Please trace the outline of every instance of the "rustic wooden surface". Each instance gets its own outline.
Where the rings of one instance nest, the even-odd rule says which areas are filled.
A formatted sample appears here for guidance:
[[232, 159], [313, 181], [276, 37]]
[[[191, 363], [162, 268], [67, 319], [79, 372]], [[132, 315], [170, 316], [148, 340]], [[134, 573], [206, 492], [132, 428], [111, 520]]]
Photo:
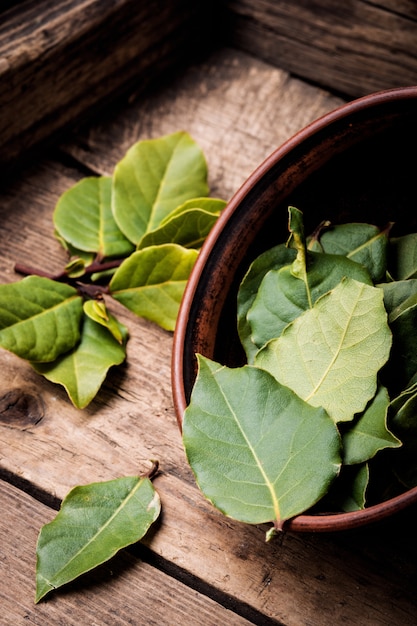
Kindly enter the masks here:
[[133, 80], [144, 87], [150, 79], [155, 80], [160, 72], [175, 65], [191, 52], [204, 45], [207, 23], [205, 3], [197, 3], [186, 0], [136, 2], [136, 0], [23, 0], [4, 7], [0, 4], [0, 163], [3, 167], [14, 156], [24, 156], [30, 147], [45, 139], [102, 102], [111, 98], [114, 93]]
[[225, 40], [231, 44], [307, 80], [318, 84], [335, 92], [339, 92], [353, 98], [385, 89], [417, 84], [417, 3], [413, 0], [386, 0], [375, 2], [364, 0], [352, 0], [348, 2], [336, 2], [332, 0], [317, 0], [313, 2], [293, 2], [289, 0], [225, 0], [228, 18], [225, 22]]
[[[117, 313], [130, 330], [127, 364], [113, 370], [97, 398], [83, 411], [73, 408], [62, 389], [39, 377], [26, 363], [4, 351], [0, 351], [0, 471], [2, 551], [0, 561], [0, 624], [21, 626], [28, 624], [110, 624], [119, 625], [246, 624], [298, 626], [333, 626], [339, 624], [402, 626], [416, 625], [417, 548], [415, 534], [417, 510], [410, 510], [379, 526], [334, 535], [284, 534], [266, 545], [265, 527], [240, 524], [221, 516], [201, 495], [187, 466], [173, 408], [170, 384], [172, 335], [118, 307]], [[145, 96], [133, 93], [96, 121], [73, 132], [60, 146], [39, 157], [10, 181], [4, 181], [0, 190], [0, 281], [15, 281], [14, 262], [59, 270], [66, 259], [52, 233], [52, 210], [60, 194], [87, 173], [111, 174], [115, 165], [133, 142], [185, 128], [202, 147], [207, 157], [212, 195], [228, 199], [256, 166], [274, 149], [303, 126], [342, 103], [340, 99], [291, 77], [287, 73], [235, 50], [224, 48]], [[55, 516], [55, 509], [72, 486], [147, 471], [151, 459], [159, 459], [161, 472], [154, 480], [162, 501], [162, 517], [138, 547], [123, 552], [92, 574], [50, 595], [38, 605], [33, 605], [36, 536], [42, 524]]]

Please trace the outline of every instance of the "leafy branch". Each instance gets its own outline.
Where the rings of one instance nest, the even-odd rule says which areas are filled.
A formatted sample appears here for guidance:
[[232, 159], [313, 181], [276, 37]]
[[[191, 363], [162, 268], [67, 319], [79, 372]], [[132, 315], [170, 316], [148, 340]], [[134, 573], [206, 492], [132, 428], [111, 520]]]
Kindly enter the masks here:
[[[58, 201], [53, 214], [55, 236], [67, 252], [69, 259], [65, 267], [55, 274], [17, 262], [14, 270], [25, 277], [18, 282], [0, 286], [0, 346], [29, 361], [36, 371], [51, 381], [64, 386], [73, 404], [80, 409], [86, 407], [98, 392], [110, 368], [125, 361], [128, 330], [107, 308], [108, 299], [114, 299], [137, 315], [156, 323], [169, 332], [174, 330], [179, 306], [185, 286], [202, 244], [226, 204], [224, 200], [208, 197], [207, 167], [203, 152], [186, 132], [178, 132], [158, 139], [141, 141], [132, 146], [116, 166], [112, 177], [101, 176], [85, 178], [63, 193]], [[160, 499], [151, 482], [158, 470], [158, 462], [154, 461], [147, 474], [74, 487], [65, 498], [55, 519], [41, 529], [37, 545], [36, 586], [35, 602], [39, 602], [45, 595], [109, 559], [120, 549], [142, 538], [160, 514]]]
[[16, 263], [15, 270], [25, 277], [18, 282], [0, 286], [0, 346], [28, 361], [36, 371], [54, 383], [62, 384], [75, 407], [85, 408], [97, 394], [110, 368], [125, 361], [128, 331], [106, 307], [113, 298], [132, 312], [157, 324], [167, 331], [174, 330], [182, 294], [202, 243], [226, 204], [224, 200], [208, 197], [207, 166], [203, 152], [186, 132], [180, 131], [157, 139], [140, 141], [133, 145], [116, 165], [113, 176], [86, 177], [62, 194], [53, 211], [54, 235], [68, 253], [68, 263], [58, 274]]

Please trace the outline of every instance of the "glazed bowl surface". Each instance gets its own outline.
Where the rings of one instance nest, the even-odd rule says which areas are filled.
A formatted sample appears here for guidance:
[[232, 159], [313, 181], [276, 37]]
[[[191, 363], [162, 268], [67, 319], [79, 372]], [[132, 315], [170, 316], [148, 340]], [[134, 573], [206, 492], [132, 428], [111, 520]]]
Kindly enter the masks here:
[[[174, 404], [180, 430], [185, 409], [189, 402], [197, 371], [196, 352], [230, 367], [242, 366], [246, 360], [237, 333], [237, 311], [236, 302], [238, 287], [251, 262], [262, 252], [288, 239], [288, 206], [295, 206], [303, 212], [306, 233], [310, 232], [325, 218], [335, 224], [347, 222], [368, 222], [382, 227], [389, 222], [395, 222], [396, 235], [417, 231], [417, 186], [415, 180], [415, 148], [417, 144], [417, 85], [375, 93], [345, 104], [320, 118], [299, 132], [271, 154], [253, 173], [232, 198], [204, 243], [185, 290], [174, 335], [172, 362], [172, 385]], [[316, 515], [302, 514], [286, 522], [286, 528], [291, 531], [306, 532], [345, 530], [378, 521], [404, 509], [417, 501], [417, 487], [390, 499], [354, 512]]]

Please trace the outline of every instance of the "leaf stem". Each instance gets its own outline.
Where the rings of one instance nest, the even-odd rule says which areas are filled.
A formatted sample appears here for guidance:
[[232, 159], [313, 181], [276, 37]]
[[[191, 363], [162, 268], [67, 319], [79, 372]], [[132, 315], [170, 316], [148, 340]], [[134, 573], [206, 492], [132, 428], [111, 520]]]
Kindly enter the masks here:
[[151, 460], [152, 464], [151, 468], [145, 473], [140, 475], [143, 477], [151, 480], [155, 477], [159, 470], [159, 461], [157, 460]]

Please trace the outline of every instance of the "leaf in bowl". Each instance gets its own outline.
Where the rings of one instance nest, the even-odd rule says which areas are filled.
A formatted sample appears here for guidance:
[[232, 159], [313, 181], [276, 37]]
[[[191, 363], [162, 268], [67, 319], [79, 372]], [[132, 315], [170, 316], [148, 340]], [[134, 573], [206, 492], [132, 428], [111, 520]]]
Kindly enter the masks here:
[[339, 472], [341, 463], [340, 454], [341, 441], [336, 425], [323, 408], [310, 406], [290, 390], [277, 382], [269, 373], [252, 366], [231, 369], [198, 355], [199, 370], [189, 405], [185, 412], [183, 424], [183, 440], [188, 460], [203, 494], [223, 513], [238, 520], [253, 524], [273, 521], [278, 529], [286, 520], [308, 509], [324, 495]]
[[280, 382], [290, 388], [307, 402], [315, 406], [323, 406], [336, 422], [352, 420], [355, 413], [363, 411], [369, 400], [374, 396], [377, 386], [377, 373], [386, 362], [389, 356], [392, 338], [388, 323], [381, 290], [346, 277], [330, 292], [321, 297], [312, 308], [306, 311], [286, 327], [279, 338], [271, 340], [260, 350], [255, 358], [255, 365], [269, 371]]
[[320, 236], [319, 240], [322, 251], [329, 254], [342, 255], [362, 265], [368, 270], [373, 282], [378, 282], [385, 276], [387, 265], [388, 234], [391, 224], [385, 229], [381, 230], [376, 226], [370, 224], [358, 223], [346, 223], [336, 225], [325, 230]]

